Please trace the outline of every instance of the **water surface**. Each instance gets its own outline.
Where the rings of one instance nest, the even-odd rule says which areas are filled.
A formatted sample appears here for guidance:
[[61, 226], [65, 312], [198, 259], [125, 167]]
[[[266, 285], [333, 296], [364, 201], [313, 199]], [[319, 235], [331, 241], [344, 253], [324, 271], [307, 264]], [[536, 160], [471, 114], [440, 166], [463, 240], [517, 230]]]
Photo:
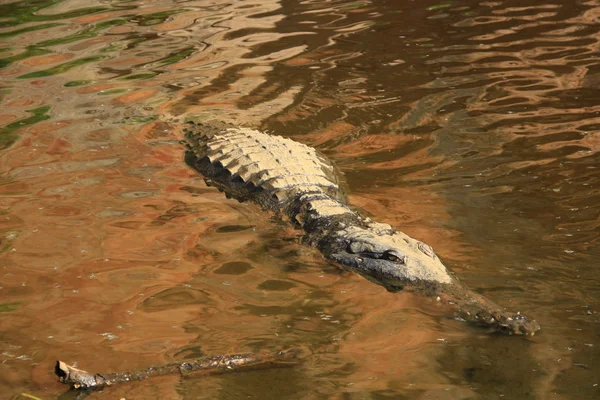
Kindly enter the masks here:
[[[120, 371], [213, 354], [298, 348], [303, 361], [297, 368], [251, 372], [204, 379], [170, 377], [105, 389], [89, 398], [272, 398], [409, 399], [596, 398], [600, 392], [599, 158], [600, 142], [599, 1], [315, 1], [135, 1], [32, 0], [0, 3], [0, 252], [0, 398], [18, 399], [24, 392], [45, 399], [58, 397], [63, 390], [51, 373], [56, 358], [96, 371]], [[253, 206], [226, 199], [182, 163], [181, 122], [216, 119], [257, 127], [314, 146], [333, 159], [344, 173], [351, 203], [378, 221], [387, 222], [432, 246], [466, 284], [510, 309], [535, 316], [543, 331], [528, 339], [494, 335], [450, 318], [429, 302], [406, 293], [392, 293], [324, 261], [317, 252], [300, 244], [299, 233]]]

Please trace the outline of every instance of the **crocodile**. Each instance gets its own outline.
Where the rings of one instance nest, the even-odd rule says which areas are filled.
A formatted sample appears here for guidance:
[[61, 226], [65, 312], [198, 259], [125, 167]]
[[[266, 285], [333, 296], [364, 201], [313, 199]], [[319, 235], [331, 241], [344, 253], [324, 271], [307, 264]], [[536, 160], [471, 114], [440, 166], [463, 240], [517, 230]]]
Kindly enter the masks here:
[[304, 241], [319, 250], [325, 258], [361, 275], [391, 291], [405, 290], [420, 293], [452, 307], [457, 320], [473, 322], [496, 331], [520, 335], [534, 335], [540, 328], [537, 322], [519, 313], [508, 313], [489, 299], [464, 286], [455, 275], [448, 270], [430, 246], [396, 230], [387, 224], [375, 222], [348, 206], [337, 170], [333, 162], [313, 148], [287, 138], [268, 134], [247, 127], [236, 127], [222, 122], [199, 123], [191, 121], [184, 128], [185, 162], [203, 175], [207, 185], [216, 187], [229, 198], [256, 203], [261, 207], [285, 218], [304, 231]]

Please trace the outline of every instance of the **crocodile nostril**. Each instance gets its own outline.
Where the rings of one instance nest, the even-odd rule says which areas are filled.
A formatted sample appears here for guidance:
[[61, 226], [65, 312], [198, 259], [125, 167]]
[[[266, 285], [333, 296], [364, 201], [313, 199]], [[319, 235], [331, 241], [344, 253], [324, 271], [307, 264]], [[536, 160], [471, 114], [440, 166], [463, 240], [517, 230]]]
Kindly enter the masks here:
[[428, 256], [432, 258], [435, 258], [436, 256], [435, 252], [434, 252], [432, 247], [424, 243], [420, 242], [418, 242], [417, 245], [418, 249], [422, 252]]

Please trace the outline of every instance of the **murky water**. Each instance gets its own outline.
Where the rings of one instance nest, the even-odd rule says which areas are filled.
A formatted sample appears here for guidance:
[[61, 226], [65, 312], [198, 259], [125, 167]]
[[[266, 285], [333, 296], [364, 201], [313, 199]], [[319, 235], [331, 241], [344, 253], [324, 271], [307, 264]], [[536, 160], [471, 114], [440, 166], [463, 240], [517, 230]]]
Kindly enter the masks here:
[[[0, 148], [0, 398], [22, 398], [21, 393], [56, 399], [64, 390], [51, 374], [56, 358], [96, 371], [127, 370], [205, 355], [294, 347], [301, 350], [303, 363], [297, 367], [198, 379], [171, 377], [105, 389], [89, 398], [269, 398], [586, 399], [600, 396], [600, 218], [600, 49], [600, 1], [558, 0], [456, 1], [194, 1], [32, 0], [0, 3]], [[183, 164], [179, 123], [191, 118], [224, 120], [255, 126], [315, 146], [336, 161], [345, 174], [351, 203], [380, 221], [387, 222], [433, 246], [464, 282], [508, 308], [534, 315], [544, 331], [530, 339], [492, 335], [448, 318], [426, 301], [404, 293], [394, 294], [323, 261], [317, 252], [298, 243], [298, 233], [254, 207], [225, 199]]]

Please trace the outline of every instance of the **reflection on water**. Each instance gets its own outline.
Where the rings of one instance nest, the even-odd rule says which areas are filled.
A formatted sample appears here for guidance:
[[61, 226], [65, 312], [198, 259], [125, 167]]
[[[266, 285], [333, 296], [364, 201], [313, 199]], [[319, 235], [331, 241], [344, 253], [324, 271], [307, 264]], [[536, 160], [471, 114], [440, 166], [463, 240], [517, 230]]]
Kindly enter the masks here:
[[[201, 379], [166, 378], [108, 389], [92, 396], [151, 398], [508, 398], [593, 398], [599, 394], [599, 220], [600, 79], [598, 73], [600, 4], [597, 0], [409, 2], [385, 1], [136, 1], [32, 0], [0, 3], [0, 222], [0, 378], [0, 398], [14, 398], [22, 392], [53, 398], [62, 391], [50, 373], [55, 358], [98, 371], [115, 371], [212, 354], [297, 347], [303, 360], [301, 367]], [[259, 127], [317, 147], [335, 160], [344, 172], [352, 204], [432, 245], [465, 282], [503, 305], [535, 315], [544, 331], [532, 340], [491, 335], [447, 318], [434, 305], [404, 293], [393, 294], [323, 261], [318, 253], [300, 244], [298, 233], [250, 205], [227, 200], [183, 165], [178, 124], [188, 118], [225, 120]]]

